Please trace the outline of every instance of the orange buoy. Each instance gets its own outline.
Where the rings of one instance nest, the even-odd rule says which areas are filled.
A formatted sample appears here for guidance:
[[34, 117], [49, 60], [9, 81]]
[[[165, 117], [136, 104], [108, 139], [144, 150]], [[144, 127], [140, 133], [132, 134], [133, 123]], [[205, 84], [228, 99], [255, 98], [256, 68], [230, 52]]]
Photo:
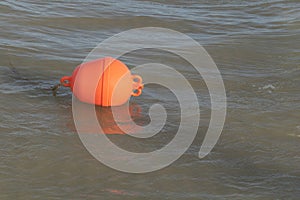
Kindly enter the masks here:
[[143, 86], [141, 77], [137, 75], [132, 75], [126, 65], [122, 62], [116, 59], [109, 57], [98, 59], [88, 62], [82, 64], [76, 67], [76, 68], [73, 72], [72, 76], [65, 76], [60, 79], [61, 85], [66, 87], [70, 87], [75, 97], [76, 97], [81, 101], [86, 103], [93, 104], [101, 106], [116, 106], [121, 105], [125, 103], [129, 100], [130, 96], [139, 96], [142, 92]]

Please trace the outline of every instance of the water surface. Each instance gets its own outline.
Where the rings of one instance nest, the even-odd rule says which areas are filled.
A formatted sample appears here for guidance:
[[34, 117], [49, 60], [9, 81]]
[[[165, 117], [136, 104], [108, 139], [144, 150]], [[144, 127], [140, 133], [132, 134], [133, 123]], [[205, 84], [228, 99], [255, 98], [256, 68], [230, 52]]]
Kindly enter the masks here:
[[[12, 0], [5, 0], [0, 3], [0, 23], [1, 27], [0, 48], [0, 107], [1, 111], [0, 124], [0, 199], [297, 199], [300, 195], [300, 152], [299, 148], [300, 136], [300, 49], [300, 3], [295, 0], [277, 0], [244, 2], [240, 1], [182, 1], [178, 0], [154, 1], [141, 0], [107, 1], [78, 0], [70, 1], [53, 0], [40, 2], [29, 0], [20, 1]], [[58, 82], [61, 76], [70, 75], [73, 70], [99, 42], [119, 32], [145, 26], [156, 26], [177, 30], [190, 36], [204, 46], [216, 62], [223, 76], [228, 98], [228, 110], [225, 127], [219, 141], [213, 151], [201, 161], [197, 156], [210, 116], [209, 96], [204, 82], [193, 71], [189, 71], [186, 63], [170, 54], [153, 50], [144, 50], [124, 56], [121, 60], [130, 66], [151, 62], [155, 60], [177, 68], [187, 77], [195, 89], [199, 98], [201, 112], [201, 122], [195, 142], [181, 158], [170, 166], [162, 170], [148, 174], [138, 175], [122, 173], [108, 168], [96, 160], [85, 150], [76, 132], [72, 117], [72, 95], [68, 89], [61, 89], [57, 97], [53, 97], [49, 88]], [[151, 104], [159, 102], [166, 106], [170, 114], [167, 124], [160, 136], [144, 142], [128, 140], [123, 136], [112, 136], [112, 140], [123, 147], [142, 150], [155, 150], [171, 140], [178, 127], [179, 114], [175, 98], [163, 88], [153, 85], [145, 88], [143, 96], [131, 100], [132, 105], [142, 108], [142, 114], [133, 116], [136, 121], [142, 124], [148, 123], [147, 110]], [[109, 110], [98, 110], [99, 120], [110, 128]]]

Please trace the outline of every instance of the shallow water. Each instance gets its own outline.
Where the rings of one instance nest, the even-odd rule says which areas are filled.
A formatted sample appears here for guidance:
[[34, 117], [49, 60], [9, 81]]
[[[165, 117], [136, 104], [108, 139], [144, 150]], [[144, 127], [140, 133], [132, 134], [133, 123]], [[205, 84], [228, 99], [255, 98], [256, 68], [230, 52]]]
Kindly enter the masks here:
[[[51, 0], [38, 3], [30, 0], [19, 1], [13, 0], [5, 0], [0, 3], [1, 32], [0, 43], [0, 110], [0, 151], [0, 199], [298, 199], [300, 195], [300, 152], [299, 148], [300, 136], [300, 61], [300, 5], [298, 1], [285, 1], [279, 0], [242, 2], [234, 1], [150, 1], [126, 0], [121, 2], [107, 1], [58, 1]], [[146, 63], [156, 60], [177, 68], [187, 77], [195, 89], [199, 98], [201, 113], [201, 120], [197, 138], [187, 152], [178, 160], [167, 168], [152, 173], [139, 175], [122, 173], [109, 168], [93, 158], [83, 146], [77, 134], [72, 117], [72, 95], [68, 89], [62, 88], [54, 98], [50, 89], [62, 76], [69, 75], [72, 71], [98, 43], [119, 32], [145, 26], [156, 26], [177, 30], [190, 36], [204, 46], [216, 63], [223, 76], [227, 94], [228, 108], [225, 126], [219, 141], [211, 153], [203, 159], [198, 159], [197, 155], [210, 118], [210, 109], [209, 96], [203, 80], [186, 69], [186, 63], [182, 62], [170, 54], [152, 50], [144, 50], [124, 56], [121, 60], [130, 66]], [[150, 121], [147, 112], [149, 105], [159, 102], [167, 107], [169, 114], [167, 123], [161, 135], [148, 140], [127, 140], [124, 136], [116, 135], [109, 136], [115, 143], [132, 150], [153, 150], [159, 148], [171, 140], [178, 127], [178, 111], [174, 97], [163, 88], [150, 84], [140, 97], [131, 99], [131, 106], [141, 108], [142, 112], [132, 117], [140, 124], [146, 124]], [[97, 113], [102, 125], [112, 128], [109, 109], [99, 109]]]

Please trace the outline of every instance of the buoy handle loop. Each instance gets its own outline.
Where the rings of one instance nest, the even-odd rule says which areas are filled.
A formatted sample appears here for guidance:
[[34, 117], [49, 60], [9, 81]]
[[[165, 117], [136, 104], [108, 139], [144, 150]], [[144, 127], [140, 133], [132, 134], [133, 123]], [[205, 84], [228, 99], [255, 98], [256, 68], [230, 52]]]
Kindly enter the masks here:
[[144, 87], [144, 85], [142, 83], [142, 78], [138, 75], [132, 75], [133, 87], [132, 97], [133, 96], [140, 96], [142, 92], [142, 90]]
[[65, 76], [61, 78], [60, 81], [61, 85], [63, 85], [65, 87], [71, 87], [71, 81], [72, 77], [70, 76]]

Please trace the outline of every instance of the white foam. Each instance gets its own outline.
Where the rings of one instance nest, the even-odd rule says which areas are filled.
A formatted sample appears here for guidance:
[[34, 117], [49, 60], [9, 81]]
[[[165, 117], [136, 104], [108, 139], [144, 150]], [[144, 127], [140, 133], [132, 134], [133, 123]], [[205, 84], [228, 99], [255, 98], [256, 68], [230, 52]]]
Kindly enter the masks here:
[[276, 87], [271, 84], [269, 84], [262, 87], [262, 89], [267, 90], [265, 89], [270, 89], [274, 90], [275, 88]]

